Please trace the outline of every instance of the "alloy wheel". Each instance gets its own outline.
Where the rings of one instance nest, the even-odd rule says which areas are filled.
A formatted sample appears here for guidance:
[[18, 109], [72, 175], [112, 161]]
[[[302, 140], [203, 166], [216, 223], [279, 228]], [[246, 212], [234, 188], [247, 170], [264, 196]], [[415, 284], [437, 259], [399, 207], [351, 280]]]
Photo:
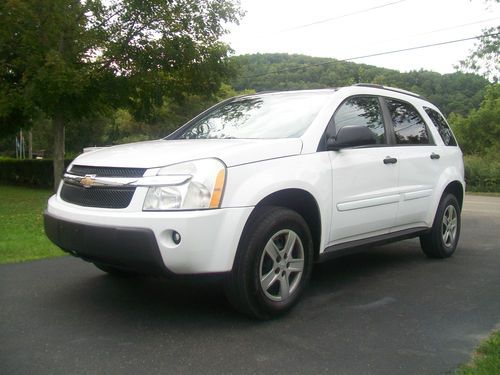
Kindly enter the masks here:
[[446, 207], [443, 215], [442, 226], [442, 232], [441, 230], [443, 243], [446, 247], [451, 247], [455, 242], [456, 237], [457, 233], [457, 213], [455, 208], [452, 204]]
[[285, 301], [298, 287], [304, 271], [304, 248], [300, 237], [292, 230], [285, 229], [278, 232], [273, 235], [266, 244], [260, 260], [259, 273], [260, 284], [265, 296], [274, 301]]

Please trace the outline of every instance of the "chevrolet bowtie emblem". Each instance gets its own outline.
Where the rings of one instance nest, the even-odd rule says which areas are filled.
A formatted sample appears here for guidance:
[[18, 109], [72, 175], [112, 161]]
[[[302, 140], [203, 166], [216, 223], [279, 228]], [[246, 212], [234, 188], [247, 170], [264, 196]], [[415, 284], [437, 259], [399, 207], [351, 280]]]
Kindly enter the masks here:
[[80, 180], [80, 184], [84, 187], [86, 188], [90, 188], [94, 185], [95, 177], [96, 175], [86, 175]]

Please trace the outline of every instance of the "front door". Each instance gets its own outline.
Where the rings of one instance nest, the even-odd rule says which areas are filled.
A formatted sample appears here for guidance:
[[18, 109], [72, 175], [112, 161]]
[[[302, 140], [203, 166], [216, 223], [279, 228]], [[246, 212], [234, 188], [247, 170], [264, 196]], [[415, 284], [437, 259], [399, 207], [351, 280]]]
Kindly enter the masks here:
[[372, 132], [376, 141], [374, 145], [355, 148], [349, 148], [329, 152], [332, 167], [333, 199], [332, 223], [330, 243], [335, 245], [341, 243], [388, 233], [395, 220], [399, 203], [398, 184], [399, 164], [391, 153], [392, 149], [388, 144], [387, 132], [384, 123], [379, 98], [374, 96], [355, 96], [345, 100], [342, 105], [338, 108], [328, 126], [327, 135], [336, 134], [341, 127], [348, 125], [362, 125], [368, 127]]

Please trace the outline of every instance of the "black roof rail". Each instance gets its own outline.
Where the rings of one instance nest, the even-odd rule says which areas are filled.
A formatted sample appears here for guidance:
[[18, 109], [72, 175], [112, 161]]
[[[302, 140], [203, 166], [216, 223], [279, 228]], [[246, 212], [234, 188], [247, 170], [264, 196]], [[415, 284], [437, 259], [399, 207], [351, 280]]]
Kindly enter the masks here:
[[276, 93], [287, 92], [292, 92], [297, 91], [295, 92], [306, 91], [314, 91], [329, 90], [333, 90], [335, 91], [339, 89], [339, 87], [323, 87], [321, 88], [312, 88], [302, 89], [298, 88], [294, 89], [295, 88], [287, 89], [274, 89], [258, 91], [249, 95], [258, 94]]
[[401, 93], [422, 99], [424, 99], [422, 96], [416, 93], [406, 90], [387, 86], [379, 85], [381, 84], [363, 83], [358, 83], [353, 86], [368, 87], [383, 89], [390, 91]]
[[356, 86], [365, 87], [382, 88], [383, 90], [384, 86], [383, 85], [370, 83], [357, 83], [353, 85]]

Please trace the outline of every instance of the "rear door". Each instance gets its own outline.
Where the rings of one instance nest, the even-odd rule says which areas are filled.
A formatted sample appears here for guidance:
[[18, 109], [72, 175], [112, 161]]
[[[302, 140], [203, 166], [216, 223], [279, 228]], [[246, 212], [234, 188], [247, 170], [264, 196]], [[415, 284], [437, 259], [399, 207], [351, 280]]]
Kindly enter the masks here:
[[395, 222], [399, 198], [398, 191], [398, 178], [399, 164], [395, 162], [391, 148], [388, 144], [387, 129], [382, 115], [381, 104], [381, 99], [375, 96], [354, 96], [347, 99], [340, 105], [329, 123], [326, 133], [327, 137], [336, 135], [340, 128], [347, 125], [362, 125], [368, 127], [373, 133], [377, 143], [373, 145], [354, 148], [345, 148], [338, 151], [329, 151], [333, 172], [333, 212], [330, 243], [336, 244], [388, 233]]
[[402, 100], [391, 98], [385, 98], [384, 101], [387, 107], [393, 132], [393, 139], [394, 143], [393, 152], [399, 166], [399, 186], [400, 200], [395, 224], [392, 232], [410, 228], [431, 226], [428, 215], [439, 178], [445, 168], [440, 153], [440, 148], [435, 142], [422, 115], [413, 104]]

